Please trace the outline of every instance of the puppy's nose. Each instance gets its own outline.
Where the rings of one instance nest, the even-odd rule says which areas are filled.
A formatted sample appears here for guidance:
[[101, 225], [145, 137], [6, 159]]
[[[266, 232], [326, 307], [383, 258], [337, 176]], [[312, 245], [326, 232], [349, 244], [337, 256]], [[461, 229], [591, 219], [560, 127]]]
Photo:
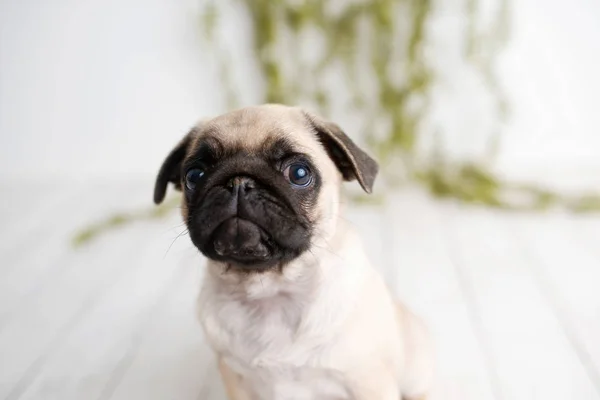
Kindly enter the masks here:
[[255, 188], [255, 182], [252, 178], [244, 176], [237, 176], [232, 178], [228, 181], [227, 186], [233, 191], [240, 191], [244, 192], [249, 191]]

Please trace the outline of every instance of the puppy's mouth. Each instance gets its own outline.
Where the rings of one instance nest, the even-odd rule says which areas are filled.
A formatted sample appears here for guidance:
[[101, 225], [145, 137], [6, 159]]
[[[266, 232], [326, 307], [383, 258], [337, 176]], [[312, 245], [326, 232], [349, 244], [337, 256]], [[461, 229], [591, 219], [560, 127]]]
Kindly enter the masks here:
[[272, 240], [268, 234], [256, 224], [248, 220], [240, 218], [239, 216], [234, 216], [221, 223], [215, 230], [212, 236], [212, 243], [214, 252], [218, 260], [230, 263], [240, 267], [247, 268], [255, 267], [261, 269], [268, 261], [272, 255]]
[[[210, 259], [227, 265], [227, 269], [242, 272], [260, 272], [275, 269], [280, 269], [307, 249], [310, 243], [310, 230], [306, 221], [297, 212], [290, 200], [292, 196], [287, 193], [287, 180], [283, 188], [264, 183], [271, 177], [269, 175], [261, 181], [246, 177], [243, 173], [232, 174], [227, 170], [219, 175], [213, 175], [201, 190], [201, 197], [188, 196], [188, 209], [189, 215], [187, 223], [192, 241], [201, 252]], [[295, 206], [300, 211], [300, 205]]]

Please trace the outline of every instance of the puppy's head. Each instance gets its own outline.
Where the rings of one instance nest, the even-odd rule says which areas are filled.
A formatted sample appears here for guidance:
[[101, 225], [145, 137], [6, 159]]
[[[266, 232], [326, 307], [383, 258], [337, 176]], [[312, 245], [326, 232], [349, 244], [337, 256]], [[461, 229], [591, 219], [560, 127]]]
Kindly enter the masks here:
[[325, 121], [298, 108], [275, 105], [264, 105], [237, 110], [199, 124], [173, 149], [164, 162], [156, 180], [154, 200], [157, 204], [163, 201], [168, 182], [184, 192], [182, 210], [193, 244], [208, 258], [225, 263], [240, 271], [257, 272], [283, 266], [311, 248], [317, 239], [326, 241], [333, 236], [338, 215], [340, 180], [357, 180], [366, 192], [370, 192], [378, 169], [376, 162], [354, 144], [337, 125]]

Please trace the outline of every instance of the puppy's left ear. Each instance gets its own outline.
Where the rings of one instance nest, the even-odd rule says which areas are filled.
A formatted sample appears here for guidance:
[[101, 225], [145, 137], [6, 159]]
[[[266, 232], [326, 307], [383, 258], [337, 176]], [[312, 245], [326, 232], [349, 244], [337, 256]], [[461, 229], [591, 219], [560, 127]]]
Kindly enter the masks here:
[[168, 183], [173, 183], [176, 190], [181, 190], [181, 173], [182, 163], [185, 157], [188, 148], [191, 144], [197, 133], [196, 129], [192, 129], [169, 154], [164, 161], [160, 169], [155, 182], [154, 193], [154, 200], [155, 204], [159, 204], [164, 200]]
[[303, 110], [305, 116], [312, 126], [330, 156], [346, 181], [350, 181], [357, 179], [365, 192], [371, 193], [374, 182], [378, 172], [378, 163], [354, 143], [337, 124], [322, 119]]

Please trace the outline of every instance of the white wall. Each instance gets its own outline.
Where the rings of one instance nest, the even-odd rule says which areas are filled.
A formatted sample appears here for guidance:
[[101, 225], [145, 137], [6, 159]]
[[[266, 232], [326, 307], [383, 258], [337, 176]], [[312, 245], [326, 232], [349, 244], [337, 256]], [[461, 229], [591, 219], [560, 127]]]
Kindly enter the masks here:
[[0, 173], [4, 176], [73, 176], [88, 179], [92, 176], [131, 174], [144, 176], [156, 173], [157, 162], [201, 115], [219, 112], [220, 92], [210, 73], [211, 64], [202, 59], [196, 1], [180, 0], [3, 0], [0, 6]]
[[[198, 16], [199, 4], [194, 0], [1, 0], [0, 5], [0, 177], [53, 176], [77, 177], [130, 176], [152, 177], [165, 153], [197, 118], [223, 111], [224, 103], [214, 63], [203, 48]], [[501, 58], [498, 68], [511, 103], [511, 119], [505, 130], [498, 166], [515, 176], [527, 176], [527, 171], [577, 170], [581, 167], [600, 166], [600, 114], [597, 110], [600, 83], [600, 3], [590, 0], [513, 0], [512, 41]], [[444, 99], [437, 120], [459, 151], [481, 141], [481, 132], [485, 127], [478, 106], [481, 102], [453, 78], [455, 71], [450, 63], [446, 70]], [[227, 27], [242, 42], [231, 41], [239, 68], [236, 81], [251, 91], [257, 86], [255, 68], [248, 63], [249, 41], [242, 37], [239, 27], [248, 22], [238, 16], [228, 19]], [[451, 37], [441, 24], [436, 31], [442, 36]], [[245, 102], [252, 102], [255, 96], [245, 96]]]
[[514, 40], [503, 55], [499, 68], [504, 85], [509, 88], [512, 112], [510, 123], [505, 132], [500, 165], [506, 169], [527, 175], [527, 168], [546, 170], [548, 177], [568, 170], [577, 175], [587, 174], [586, 178], [597, 190], [600, 186], [600, 2], [585, 0], [519, 0], [511, 2], [516, 6], [513, 29]]

